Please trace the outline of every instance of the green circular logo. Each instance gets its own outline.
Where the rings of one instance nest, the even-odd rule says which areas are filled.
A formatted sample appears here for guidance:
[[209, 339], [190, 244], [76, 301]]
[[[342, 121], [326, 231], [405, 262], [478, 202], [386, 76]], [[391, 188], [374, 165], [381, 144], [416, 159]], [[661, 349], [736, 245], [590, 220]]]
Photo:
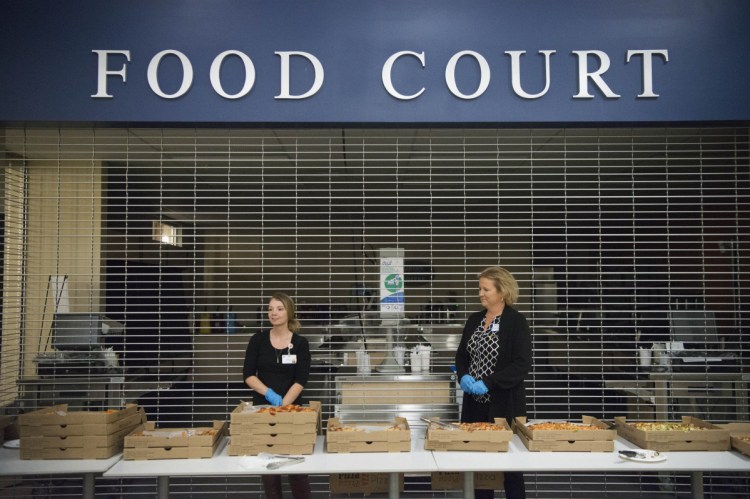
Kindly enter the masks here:
[[390, 293], [396, 292], [403, 288], [403, 281], [402, 277], [398, 274], [391, 274], [386, 277], [384, 281], [384, 285], [387, 291], [392, 292]]

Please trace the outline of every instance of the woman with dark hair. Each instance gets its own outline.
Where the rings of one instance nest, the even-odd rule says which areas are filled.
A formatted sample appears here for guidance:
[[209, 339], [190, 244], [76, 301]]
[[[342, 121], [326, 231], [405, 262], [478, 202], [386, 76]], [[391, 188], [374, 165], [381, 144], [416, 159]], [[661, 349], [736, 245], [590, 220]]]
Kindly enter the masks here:
[[[284, 293], [274, 293], [268, 303], [268, 319], [271, 324], [271, 330], [258, 332], [251, 337], [248, 344], [244, 363], [243, 378], [245, 382], [253, 391], [253, 405], [269, 405], [277, 406], [293, 404], [303, 405], [302, 393], [309, 377], [311, 362], [309, 344], [306, 338], [299, 334], [300, 324], [296, 317], [294, 301]], [[288, 475], [294, 499], [305, 499], [311, 496], [309, 479], [307, 475]], [[262, 480], [267, 498], [275, 499], [282, 497], [281, 475], [263, 475]]]
[[[502, 267], [489, 267], [479, 274], [479, 296], [483, 309], [470, 315], [466, 322], [456, 356], [457, 377], [464, 392], [461, 422], [494, 422], [494, 418], [505, 418], [510, 425], [515, 417], [526, 415], [525, 387], [524, 381], [532, 367], [531, 341], [527, 319], [512, 306], [519, 296], [519, 286], [512, 274]], [[504, 486], [507, 499], [526, 498], [523, 474], [506, 472]], [[475, 490], [476, 499], [492, 498], [495, 493], [491, 490]]]

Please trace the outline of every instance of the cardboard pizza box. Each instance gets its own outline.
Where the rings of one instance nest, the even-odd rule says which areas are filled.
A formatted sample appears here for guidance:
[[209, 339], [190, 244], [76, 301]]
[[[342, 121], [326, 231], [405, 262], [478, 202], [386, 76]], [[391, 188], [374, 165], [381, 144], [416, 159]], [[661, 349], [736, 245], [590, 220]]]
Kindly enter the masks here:
[[518, 417], [514, 419], [514, 429], [525, 446], [531, 451], [551, 452], [562, 451], [585, 452], [614, 452], [614, 441], [617, 433], [605, 423], [595, 417], [583, 415], [581, 419], [581, 423], [568, 421], [564, 422], [596, 427], [596, 429], [557, 429], [542, 430], [533, 428], [533, 424], [527, 421], [526, 417]]
[[[691, 416], [682, 416], [681, 421], [654, 422], [654, 424], [672, 425], [681, 423], [692, 425], [700, 429], [689, 431], [683, 431], [674, 429], [654, 430], [645, 430], [636, 428], [633, 424], [628, 423], [626, 417], [616, 417], [615, 420], [618, 434], [626, 439], [642, 448], [659, 451], [721, 451], [730, 449], [730, 437], [729, 430], [713, 424]], [[632, 423], [642, 423], [636, 421]]]
[[[512, 438], [513, 433], [504, 418], [496, 418], [493, 426], [486, 429], [462, 429], [459, 424], [453, 424], [446, 427], [442, 427], [435, 425], [428, 425], [424, 446], [425, 450], [446, 451], [470, 451], [493, 452], [506, 452], [509, 448], [509, 443]], [[433, 421], [439, 422], [439, 418], [432, 418]]]
[[54, 426], [79, 425], [111, 425], [118, 421], [134, 414], [139, 410], [137, 404], [127, 404], [123, 409], [110, 409], [102, 411], [68, 411], [68, 404], [61, 404], [43, 408], [24, 414], [18, 415], [19, 427]]
[[242, 402], [230, 413], [230, 434], [268, 434], [289, 433], [296, 434], [311, 433], [316, 434], [320, 428], [321, 414], [321, 403], [317, 401], [312, 401], [307, 405], [293, 407], [302, 407], [303, 411], [291, 411], [288, 406], [283, 407], [263, 406], [255, 406], [250, 402]]
[[337, 418], [330, 418], [327, 423], [326, 442], [326, 451], [333, 453], [368, 452], [409, 452], [411, 448], [411, 432], [407, 419], [396, 416], [392, 422], [379, 422], [343, 423]]
[[[362, 494], [366, 496], [373, 494], [386, 493], [389, 491], [389, 473], [335, 473], [330, 475], [329, 482], [329, 489], [332, 494]], [[404, 492], [404, 476], [402, 472], [399, 475], [399, 491]]]
[[123, 457], [127, 460], [178, 459], [211, 458], [226, 432], [226, 421], [214, 421], [212, 427], [180, 428], [173, 428], [157, 429], [152, 421], [137, 428], [125, 437]]
[[255, 443], [247, 445], [241, 442], [235, 443], [236, 436], [231, 436], [228, 447], [228, 455], [232, 456], [257, 455], [263, 452], [267, 453], [285, 455], [309, 455], [313, 453], [315, 444], [265, 444]]

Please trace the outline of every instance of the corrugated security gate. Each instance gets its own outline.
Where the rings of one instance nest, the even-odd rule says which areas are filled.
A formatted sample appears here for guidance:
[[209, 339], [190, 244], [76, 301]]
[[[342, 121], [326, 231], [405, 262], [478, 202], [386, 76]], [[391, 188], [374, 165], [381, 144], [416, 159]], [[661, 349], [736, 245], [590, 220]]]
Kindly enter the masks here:
[[[380, 372], [377, 365], [393, 360], [411, 377], [410, 353], [429, 347], [432, 357], [419, 376], [449, 381], [451, 407], [457, 402], [450, 368], [466, 315], [478, 309], [477, 273], [489, 265], [503, 265], [518, 278], [522, 292], [517, 307], [532, 325], [534, 366], [527, 380], [530, 419], [580, 419], [583, 414], [660, 421], [690, 414], [717, 423], [747, 420], [748, 327], [750, 231], [750, 166], [747, 128], [445, 129], [212, 129], [8, 128], [0, 130], [4, 189], [2, 332], [0, 399], [7, 413], [59, 402], [92, 410], [137, 401], [160, 426], [191, 426], [225, 418], [249, 393], [242, 380], [242, 364], [248, 337], [266, 325], [266, 305], [271, 292], [284, 291], [293, 297], [314, 358], [306, 397], [322, 401], [325, 418], [355, 412], [391, 419], [394, 406], [388, 399], [344, 403], [339, 384], [368, 370], [372, 382], [392, 380], [393, 372]], [[689, 492], [690, 476], [678, 474], [530, 474], [526, 475], [528, 497], [672, 497]], [[378, 325], [380, 249], [400, 248], [404, 255], [405, 320], [389, 335]], [[88, 350], [65, 350], [53, 333], [56, 313], [103, 314], [112, 325], [92, 360]], [[261, 497], [263, 491], [257, 476], [237, 478], [172, 478], [172, 497]], [[81, 480], [37, 477], [22, 480], [16, 487], [42, 497], [79, 496]], [[152, 497], [155, 481], [99, 478], [96, 482], [97, 497]], [[706, 474], [706, 494], [738, 498], [750, 492], [748, 475]], [[455, 497], [456, 492], [430, 491], [429, 476], [406, 476], [405, 497]], [[328, 497], [328, 476], [313, 476], [313, 492]], [[432, 394], [413, 401], [430, 413]]]

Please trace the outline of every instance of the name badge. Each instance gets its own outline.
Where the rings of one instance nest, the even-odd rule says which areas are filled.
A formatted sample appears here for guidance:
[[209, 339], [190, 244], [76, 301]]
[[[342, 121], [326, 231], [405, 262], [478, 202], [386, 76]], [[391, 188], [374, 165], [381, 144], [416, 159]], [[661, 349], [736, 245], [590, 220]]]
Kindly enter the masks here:
[[495, 333], [499, 332], [499, 324], [495, 323], [491, 325], [491, 331]]
[[296, 354], [284, 354], [286, 355], [282, 355], [282, 364], [296, 364], [297, 360], [297, 358]]

